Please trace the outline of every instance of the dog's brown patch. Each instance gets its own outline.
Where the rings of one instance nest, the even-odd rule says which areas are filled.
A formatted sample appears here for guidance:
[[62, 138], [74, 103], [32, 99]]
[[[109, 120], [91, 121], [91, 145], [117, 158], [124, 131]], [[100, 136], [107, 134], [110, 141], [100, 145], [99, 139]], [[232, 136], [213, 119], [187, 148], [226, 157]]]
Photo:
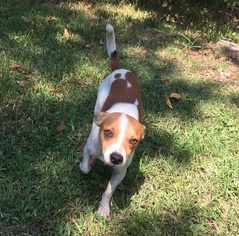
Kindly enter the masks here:
[[120, 73], [116, 73], [118, 74], [115, 74], [114, 78], [117, 79], [121, 78], [121, 74]]
[[[143, 111], [142, 104], [140, 96], [140, 90], [137, 77], [131, 72], [127, 72], [125, 76], [125, 79], [117, 79], [112, 83], [109, 95], [108, 96], [102, 109], [102, 111], [106, 111], [111, 108], [114, 104], [119, 103], [129, 103], [133, 104], [137, 101], [138, 103], [137, 108], [138, 106], [139, 116], [139, 122], [142, 123], [143, 119]], [[127, 86], [129, 82], [130, 86]]]

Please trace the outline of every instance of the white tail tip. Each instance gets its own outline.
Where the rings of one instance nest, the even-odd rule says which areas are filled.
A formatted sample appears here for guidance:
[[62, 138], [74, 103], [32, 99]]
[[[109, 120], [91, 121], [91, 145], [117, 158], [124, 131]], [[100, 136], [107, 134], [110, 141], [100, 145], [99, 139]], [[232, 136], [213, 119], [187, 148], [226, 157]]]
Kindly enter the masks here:
[[108, 34], [109, 33], [110, 34], [114, 32], [114, 29], [112, 25], [108, 23], [106, 26], [106, 30]]
[[116, 51], [116, 47], [115, 38], [114, 29], [112, 25], [108, 23], [106, 26], [106, 44], [108, 55], [109, 59], [110, 58], [112, 53], [115, 51]]

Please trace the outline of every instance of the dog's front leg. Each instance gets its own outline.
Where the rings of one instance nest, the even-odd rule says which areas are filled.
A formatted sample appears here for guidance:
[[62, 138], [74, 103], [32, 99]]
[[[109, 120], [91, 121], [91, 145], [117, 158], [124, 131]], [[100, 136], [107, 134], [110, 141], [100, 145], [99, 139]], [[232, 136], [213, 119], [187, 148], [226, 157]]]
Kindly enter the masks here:
[[104, 217], [109, 216], [110, 212], [110, 200], [118, 184], [122, 181], [125, 176], [127, 168], [124, 168], [119, 170], [114, 170], [114, 171], [108, 184], [107, 188], [103, 194], [102, 193], [102, 198], [99, 204], [98, 212]]
[[90, 160], [91, 156], [90, 152], [88, 148], [88, 143], [86, 143], [86, 144], [83, 151], [83, 159], [81, 163], [80, 162], [80, 167], [81, 171], [85, 174], [88, 174], [91, 168], [90, 164]]

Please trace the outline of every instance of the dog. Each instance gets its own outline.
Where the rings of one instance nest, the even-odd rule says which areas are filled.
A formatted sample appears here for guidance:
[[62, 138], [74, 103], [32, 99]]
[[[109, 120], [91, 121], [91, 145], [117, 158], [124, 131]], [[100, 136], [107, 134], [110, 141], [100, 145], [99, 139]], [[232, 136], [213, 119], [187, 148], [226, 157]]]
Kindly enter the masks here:
[[94, 118], [91, 131], [83, 150], [83, 158], [80, 164], [80, 169], [86, 175], [91, 169], [97, 157], [107, 165], [113, 168], [113, 172], [111, 178], [99, 204], [98, 211], [102, 216], [109, 216], [110, 212], [110, 200], [118, 184], [122, 181], [126, 174], [127, 169], [131, 163], [135, 152], [135, 150], [141, 140], [144, 139], [146, 127], [142, 124], [143, 120], [143, 110], [138, 79], [131, 71], [121, 68], [116, 48], [115, 35], [113, 26], [110, 24], [106, 24], [106, 46], [112, 72], [106, 76], [99, 87], [97, 98], [94, 110]]

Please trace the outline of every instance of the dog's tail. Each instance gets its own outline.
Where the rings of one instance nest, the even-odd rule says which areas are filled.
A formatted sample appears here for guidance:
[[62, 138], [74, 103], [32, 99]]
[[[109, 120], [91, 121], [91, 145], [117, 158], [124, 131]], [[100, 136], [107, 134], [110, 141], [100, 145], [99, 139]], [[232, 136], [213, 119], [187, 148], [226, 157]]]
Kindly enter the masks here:
[[113, 26], [111, 24], [107, 24], [106, 27], [106, 44], [108, 56], [110, 61], [111, 69], [113, 71], [121, 68], [119, 60], [117, 53], [116, 46], [115, 35]]

